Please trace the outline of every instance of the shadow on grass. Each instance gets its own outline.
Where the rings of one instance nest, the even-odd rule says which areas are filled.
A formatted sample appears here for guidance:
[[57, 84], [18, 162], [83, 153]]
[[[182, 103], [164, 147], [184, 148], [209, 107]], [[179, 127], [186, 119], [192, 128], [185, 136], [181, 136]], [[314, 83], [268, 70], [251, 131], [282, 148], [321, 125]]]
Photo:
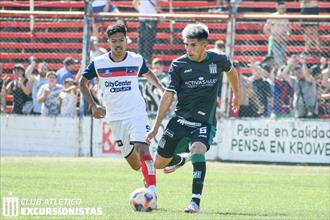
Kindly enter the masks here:
[[[282, 213], [254, 213], [236, 212], [215, 212], [201, 211], [201, 214], [212, 215], [219, 215], [224, 217], [229, 216], [233, 216], [250, 217], [286, 217], [289, 215]], [[166, 213], [166, 212], [175, 213], [177, 214], [184, 213], [183, 210], [176, 210], [163, 208], [159, 208], [155, 210], [155, 212]]]
[[230, 215], [231, 216], [247, 216], [254, 217], [252, 216], [259, 217], [282, 217], [289, 216], [283, 213], [263, 213], [265, 214], [251, 213], [235, 212], [218, 212], [215, 214], [226, 216]]

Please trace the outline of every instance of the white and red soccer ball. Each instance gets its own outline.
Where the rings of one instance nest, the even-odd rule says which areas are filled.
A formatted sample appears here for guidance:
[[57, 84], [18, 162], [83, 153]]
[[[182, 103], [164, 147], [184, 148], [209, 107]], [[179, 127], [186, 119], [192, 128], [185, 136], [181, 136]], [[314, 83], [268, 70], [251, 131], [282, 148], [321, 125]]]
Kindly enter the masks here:
[[145, 188], [138, 188], [131, 193], [130, 200], [130, 204], [133, 210], [137, 211], [141, 211], [148, 212], [152, 211], [152, 210], [157, 208], [157, 199], [155, 194], [149, 190]]

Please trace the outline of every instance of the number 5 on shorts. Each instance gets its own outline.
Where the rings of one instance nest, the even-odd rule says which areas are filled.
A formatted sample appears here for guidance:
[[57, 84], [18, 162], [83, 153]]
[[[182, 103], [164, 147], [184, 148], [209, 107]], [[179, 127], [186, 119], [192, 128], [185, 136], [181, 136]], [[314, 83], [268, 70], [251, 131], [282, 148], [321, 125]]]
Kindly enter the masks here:
[[207, 127], [201, 127], [199, 130], [201, 131], [198, 133], [202, 134], [206, 134], [207, 132]]

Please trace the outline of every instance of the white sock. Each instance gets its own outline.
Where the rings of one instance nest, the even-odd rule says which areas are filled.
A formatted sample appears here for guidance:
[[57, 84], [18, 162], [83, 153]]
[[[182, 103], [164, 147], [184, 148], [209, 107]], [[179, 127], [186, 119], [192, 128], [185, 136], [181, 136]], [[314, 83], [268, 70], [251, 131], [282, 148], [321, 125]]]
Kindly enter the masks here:
[[156, 186], [155, 185], [151, 185], [148, 187], [148, 191], [149, 190], [155, 194], [157, 194]]

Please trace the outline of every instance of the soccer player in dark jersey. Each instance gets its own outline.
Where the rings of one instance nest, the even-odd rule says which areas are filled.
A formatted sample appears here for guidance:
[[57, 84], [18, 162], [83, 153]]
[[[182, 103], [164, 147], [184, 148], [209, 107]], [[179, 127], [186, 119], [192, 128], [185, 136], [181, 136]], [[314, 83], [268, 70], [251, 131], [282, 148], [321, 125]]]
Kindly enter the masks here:
[[207, 40], [209, 33], [207, 26], [202, 24], [190, 24], [185, 27], [182, 33], [186, 54], [172, 61], [169, 71], [170, 79], [161, 100], [156, 119], [152, 128], [146, 135], [146, 140], [149, 144], [151, 140], [156, 135], [163, 119], [173, 100], [174, 94], [178, 96], [178, 101], [175, 112], [175, 116], [170, 120], [159, 143], [155, 163], [155, 168], [160, 169], [165, 168], [164, 171], [168, 173], [183, 165], [188, 159], [187, 154], [175, 154], [178, 143], [187, 138], [190, 140], [191, 148], [190, 150], [193, 169], [192, 198], [190, 204], [183, 210], [188, 213], [195, 213], [200, 211], [200, 202], [206, 170], [205, 155], [209, 148], [216, 131], [216, 102], [223, 72], [225, 72], [232, 88], [233, 93], [232, 104], [233, 111], [239, 111], [239, 90], [237, 73], [228, 57], [224, 54], [207, 51]]

